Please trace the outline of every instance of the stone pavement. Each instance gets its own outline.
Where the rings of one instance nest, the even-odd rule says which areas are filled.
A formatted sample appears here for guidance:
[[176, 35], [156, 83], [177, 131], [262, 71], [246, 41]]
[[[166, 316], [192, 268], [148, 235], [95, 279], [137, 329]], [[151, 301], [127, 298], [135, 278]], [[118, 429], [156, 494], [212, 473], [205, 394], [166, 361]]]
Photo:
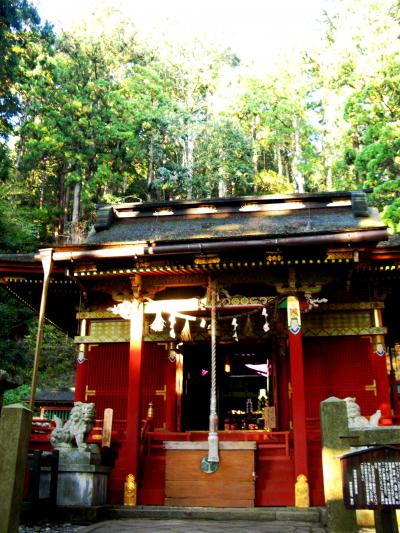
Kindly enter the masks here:
[[97, 523], [80, 530], [79, 533], [195, 533], [307, 533], [327, 533], [327, 529], [318, 524], [306, 522], [278, 521], [263, 522], [252, 520], [236, 520], [232, 521], [187, 519], [156, 519], [130, 518], [132, 519], [106, 521]]
[[[117, 506], [101, 506], [97, 508], [91, 508], [88, 514], [88, 508], [58, 508], [57, 519], [61, 521], [57, 524], [45, 522], [32, 526], [21, 526], [18, 533], [203, 533], [328, 533], [325, 525], [325, 508], [298, 509], [294, 508], [211, 508], [152, 506], [137, 506], [133, 507]], [[359, 533], [375, 533], [374, 528], [359, 529]]]

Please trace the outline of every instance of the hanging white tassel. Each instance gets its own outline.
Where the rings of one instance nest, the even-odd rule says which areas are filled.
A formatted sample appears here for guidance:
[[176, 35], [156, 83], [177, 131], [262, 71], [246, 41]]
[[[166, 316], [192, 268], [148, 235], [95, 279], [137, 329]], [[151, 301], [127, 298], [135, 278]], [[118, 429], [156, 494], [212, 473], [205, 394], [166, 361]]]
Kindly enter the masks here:
[[164, 328], [165, 326], [165, 322], [163, 318], [162, 317], [162, 313], [160, 309], [159, 311], [157, 311], [154, 321], [151, 323], [150, 327], [153, 331], [157, 332], [161, 332]]
[[174, 327], [176, 320], [176, 315], [175, 313], [171, 313], [169, 318], [170, 330], [169, 335], [170, 333], [170, 337], [175, 338], [176, 336], [175, 332]]
[[184, 341], [191, 341], [191, 334], [190, 327], [190, 323], [188, 319], [186, 319], [185, 323], [180, 335], [183, 342]]
[[265, 322], [263, 326], [263, 328], [264, 332], [268, 332], [270, 329], [269, 323], [268, 320], [268, 315], [267, 308], [264, 307], [262, 311], [262, 316], [266, 317], [265, 318]]
[[238, 342], [237, 325], [238, 327], [237, 317], [233, 318], [232, 323], [231, 323], [233, 327], [233, 334], [232, 336], [235, 341]]

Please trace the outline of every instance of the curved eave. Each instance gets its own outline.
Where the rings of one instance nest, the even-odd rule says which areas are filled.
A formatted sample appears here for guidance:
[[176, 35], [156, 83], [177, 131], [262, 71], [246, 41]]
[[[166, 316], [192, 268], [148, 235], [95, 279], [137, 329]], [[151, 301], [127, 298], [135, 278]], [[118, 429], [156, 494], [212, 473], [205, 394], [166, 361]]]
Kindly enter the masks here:
[[168, 243], [151, 243], [147, 242], [125, 243], [106, 243], [96, 248], [77, 247], [73, 249], [54, 249], [53, 260], [57, 262], [73, 262], [89, 260], [95, 260], [130, 257], [158, 256], [217, 253], [234, 251], [291, 248], [309, 246], [337, 246], [366, 245], [375, 246], [378, 242], [387, 238], [387, 230], [380, 227], [366, 230], [356, 230], [331, 233], [316, 234], [285, 237], [286, 236], [250, 239], [244, 240], [240, 239], [230, 240], [208, 240], [195, 242], [174, 244]]
[[371, 253], [371, 260], [379, 262], [383, 261], [387, 261], [400, 262], [400, 247], [387, 247], [383, 248], [378, 248], [374, 249]]

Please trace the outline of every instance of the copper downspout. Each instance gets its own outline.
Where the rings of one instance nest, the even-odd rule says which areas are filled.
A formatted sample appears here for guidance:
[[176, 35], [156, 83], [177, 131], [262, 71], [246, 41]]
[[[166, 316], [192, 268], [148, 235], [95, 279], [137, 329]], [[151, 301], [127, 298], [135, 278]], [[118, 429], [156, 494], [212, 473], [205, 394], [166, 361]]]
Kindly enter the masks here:
[[[150, 245], [146, 243], [120, 245], [104, 244], [104, 247], [93, 250], [75, 251], [58, 251], [53, 253], [53, 261], [71, 261], [89, 259], [104, 259], [116, 257], [123, 257], [179, 254], [200, 254], [212, 252], [242, 250], [246, 248], [257, 249], [261, 248], [328, 245], [338, 244], [345, 245], [370, 242], [374, 243], [388, 239], [388, 233], [386, 229], [378, 229], [374, 230], [345, 232], [326, 235], [314, 235], [295, 237], [281, 237], [265, 239], [226, 241], [211, 241], [199, 243]], [[41, 259], [37, 255], [36, 260]]]

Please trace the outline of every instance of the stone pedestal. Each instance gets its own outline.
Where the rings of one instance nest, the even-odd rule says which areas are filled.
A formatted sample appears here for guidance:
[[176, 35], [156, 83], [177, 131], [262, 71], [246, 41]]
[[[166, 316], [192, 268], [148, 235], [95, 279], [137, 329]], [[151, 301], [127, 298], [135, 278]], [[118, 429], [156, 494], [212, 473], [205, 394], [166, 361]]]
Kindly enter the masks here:
[[[100, 455], [92, 452], [85, 452], [75, 449], [60, 449], [57, 492], [57, 505], [62, 506], [93, 506], [102, 505], [107, 502], [107, 484], [110, 467], [100, 465]], [[46, 490], [45, 485], [42, 490]]]
[[60, 464], [59, 471], [57, 497], [57, 505], [64, 506], [70, 506], [74, 505], [85, 506], [92, 506], [105, 504], [107, 500], [107, 481], [110, 470], [108, 467], [97, 465], [64, 465]]

